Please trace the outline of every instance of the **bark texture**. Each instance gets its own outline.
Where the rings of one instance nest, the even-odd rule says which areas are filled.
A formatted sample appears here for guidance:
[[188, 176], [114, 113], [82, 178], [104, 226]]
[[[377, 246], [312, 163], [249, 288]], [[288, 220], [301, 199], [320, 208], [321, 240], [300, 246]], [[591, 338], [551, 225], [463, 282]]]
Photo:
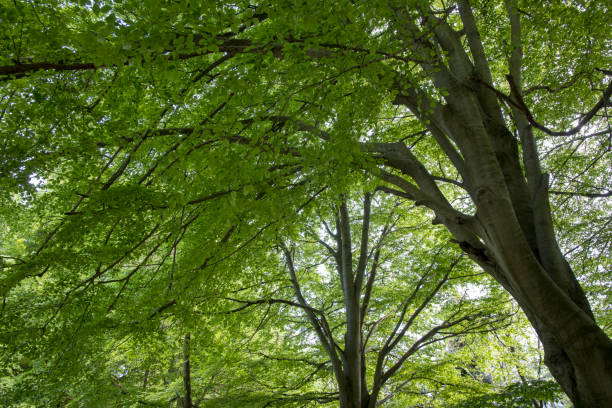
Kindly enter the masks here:
[[[411, 382], [407, 380], [392, 390], [384, 387], [392, 376], [400, 370], [405, 362], [420, 349], [434, 342], [468, 333], [472, 330], [481, 330], [486, 316], [472, 312], [453, 314], [437, 325], [432, 327], [411, 344], [406, 344], [406, 333], [414, 335], [413, 324], [448, 281], [451, 269], [459, 262], [459, 258], [449, 265], [441, 277], [432, 272], [441, 248], [432, 260], [429, 268], [423, 273], [411, 292], [398, 306], [393, 329], [384, 334], [383, 341], [367, 348], [368, 341], [376, 330], [378, 322], [371, 321], [365, 326], [372, 291], [376, 281], [382, 247], [387, 236], [392, 230], [392, 224], [383, 226], [374, 244], [370, 243], [371, 194], [366, 194], [363, 203], [363, 219], [361, 223], [361, 237], [357, 245], [358, 251], [351, 248], [356, 245], [351, 236], [351, 219], [346, 201], [342, 201], [337, 209], [335, 233], [326, 226], [331, 245], [321, 238], [317, 240], [333, 258], [342, 289], [344, 308], [344, 335], [341, 341], [328, 324], [325, 312], [311, 306], [302, 292], [294, 260], [294, 251], [286, 246], [281, 245], [286, 261], [287, 268], [297, 302], [281, 301], [303, 309], [321, 344], [327, 353], [338, 388], [338, 399], [342, 408], [374, 408], [389, 400]], [[366, 353], [375, 357], [376, 362], [371, 376], [372, 382], [368, 383]], [[469, 323], [459, 327], [460, 323]], [[391, 314], [384, 319], [391, 319]]]
[[454, 236], [461, 249], [499, 282], [517, 301], [533, 325], [544, 347], [546, 364], [576, 407], [604, 407], [612, 401], [612, 342], [595, 322], [589, 303], [573, 272], [558, 246], [554, 232], [548, 195], [548, 175], [541, 170], [532, 124], [522, 101], [520, 72], [522, 59], [519, 16], [514, 2], [506, 1], [512, 32], [513, 51], [508, 60], [511, 107], [516, 137], [509, 129], [498, 100], [499, 95], [493, 88], [491, 74], [470, 5], [467, 1], [459, 1], [459, 9], [471, 55], [465, 51], [460, 34], [432, 13], [427, 13], [423, 24], [418, 27], [404, 9], [395, 9], [396, 23], [403, 29], [398, 33], [417, 56], [422, 56], [421, 66], [434, 80], [436, 87], [447, 91], [444, 104], [436, 104], [416, 87], [406, 86], [407, 78], [398, 79], [396, 104], [405, 106], [421, 119], [462, 178], [461, 185], [472, 199], [477, 213], [472, 216], [464, 214], [452, 207], [439, 189], [434, 178], [403, 143], [378, 144], [373, 148], [394, 171], [381, 173], [382, 178], [396, 187], [388, 191], [415, 201], [435, 211], [435, 222], [444, 224]]

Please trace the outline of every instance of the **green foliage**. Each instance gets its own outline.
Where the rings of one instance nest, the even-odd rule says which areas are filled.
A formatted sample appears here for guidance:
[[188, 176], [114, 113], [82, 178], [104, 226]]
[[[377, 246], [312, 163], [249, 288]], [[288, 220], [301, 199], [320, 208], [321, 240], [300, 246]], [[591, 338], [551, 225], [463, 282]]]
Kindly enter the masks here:
[[489, 406], [495, 406], [519, 408], [526, 408], [534, 406], [534, 401], [545, 401], [553, 403], [561, 401], [562, 390], [555, 382], [548, 380], [536, 380], [511, 384], [499, 391], [468, 399], [458, 405], [454, 406], [458, 408], [462, 407]]
[[[192, 386], [198, 407], [291, 406], [333, 405], [336, 387], [322, 350], [315, 342], [302, 315], [286, 305], [265, 305], [230, 314], [237, 293], [250, 299], [293, 298], [276, 246], [277, 241], [295, 242], [308, 292], [318, 308], [333, 307], [341, 295], [328, 258], [312, 240], [340, 195], [356, 196], [387, 184], [380, 179], [383, 160], [372, 149], [373, 144], [403, 142], [429, 172], [452, 207], [469, 216], [477, 212], [454, 165], [427, 129], [429, 112], [450, 99], [455, 91], [434, 82], [441, 67], [426, 64], [437, 58], [447, 65], [451, 58], [436, 45], [425, 50], [403, 40], [404, 25], [398, 23], [398, 13], [425, 33], [418, 41], [436, 41], [427, 24], [439, 17], [460, 33], [463, 27], [454, 2], [394, 1], [159, 1], [0, 1], [0, 406], [16, 407], [178, 406], [183, 397], [182, 338], [192, 334]], [[489, 316], [514, 314], [506, 326], [471, 334], [455, 351], [442, 344], [423, 351], [390, 380], [385, 396], [404, 384], [386, 406], [530, 406], [531, 401], [558, 401], [559, 393], [539, 362], [541, 351], [526, 322], [509, 297], [463, 258], [426, 316], [414, 325], [418, 333], [460, 310], [481, 310]], [[519, 2], [522, 34], [524, 102], [538, 121], [553, 129], [570, 129], [601, 97], [610, 77], [609, 7], [599, 1]], [[543, 167], [550, 173], [552, 214], [560, 244], [592, 304], [597, 321], [608, 334], [612, 333], [610, 301], [610, 136], [608, 104], [579, 133], [561, 137], [535, 133]], [[424, 289], [431, 289], [459, 254], [447, 231], [430, 225], [431, 211], [402, 204], [396, 232], [385, 252], [385, 265], [372, 296], [372, 321], [379, 319], [382, 334], [393, 329], [390, 312], [407, 297], [424, 270], [435, 264]], [[471, 2], [496, 90], [509, 95], [508, 59], [513, 50], [505, 2], [484, 0]], [[419, 117], [393, 103], [406, 89], [419, 89]], [[395, 201], [380, 198], [372, 223], [378, 227], [386, 223]], [[511, 131], [511, 105], [502, 105]], [[341, 325], [342, 311], [339, 307], [330, 319]], [[475, 376], [462, 375], [460, 368], [474, 368]], [[468, 77], [462, 86], [477, 87]], [[312, 264], [326, 265], [326, 274]]]

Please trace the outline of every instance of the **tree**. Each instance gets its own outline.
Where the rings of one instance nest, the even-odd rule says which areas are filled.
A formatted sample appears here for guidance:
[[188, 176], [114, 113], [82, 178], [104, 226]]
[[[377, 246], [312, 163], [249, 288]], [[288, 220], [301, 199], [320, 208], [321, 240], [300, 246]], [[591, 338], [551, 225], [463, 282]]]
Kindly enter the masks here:
[[[77, 316], [85, 304], [98, 305], [98, 317], [117, 312], [123, 320], [155, 315], [190, 295], [189, 282], [201, 282], [226, 259], [306, 207], [324, 188], [341, 192], [354, 174], [365, 172], [381, 179], [380, 189], [428, 207], [434, 214], [434, 221], [447, 227], [460, 249], [498, 281], [520, 305], [543, 343], [548, 367], [576, 407], [596, 407], [612, 399], [612, 341], [597, 324], [589, 302], [555, 235], [555, 218], [585, 220], [568, 205], [551, 212], [551, 194], [600, 199], [611, 195], [599, 185], [609, 185], [609, 128], [607, 116], [611, 91], [606, 26], [609, 11], [599, 2], [562, 1], [543, 4], [510, 0], [502, 2], [337, 1], [327, 10], [317, 2], [228, 3], [217, 6], [215, 2], [42, 2], [36, 6], [6, 2], [1, 19], [17, 23], [3, 26], [0, 71], [2, 78], [2, 178], [6, 237], [28, 237], [22, 254], [6, 253], [1, 288], [10, 327], [22, 316], [16, 305], [27, 303], [39, 313], [38, 329], [59, 333], [66, 328], [54, 323], [62, 313]], [[23, 298], [37, 275], [45, 306]], [[142, 291], [134, 283], [155, 267], [158, 272]], [[601, 203], [599, 222], [598, 226], [609, 225], [609, 209]], [[140, 310], [125, 298], [143, 299]], [[150, 298], [163, 299], [160, 305], [150, 305]], [[548, 30], [551, 21], [564, 29]], [[605, 252], [606, 240], [596, 250]]]
[[[493, 331], [497, 325], [505, 323], [509, 315], [493, 312], [500, 304], [483, 306], [474, 301], [469, 306], [466, 298], [447, 293], [445, 286], [450, 280], [461, 279], [462, 274], [452, 271], [462, 258], [455, 259], [448, 265], [440, 247], [429, 266], [419, 265], [416, 259], [411, 261], [395, 254], [390, 249], [402, 244], [392, 235], [398, 235], [396, 229], [399, 220], [396, 216], [383, 214], [380, 202], [372, 215], [372, 195], [367, 193], [364, 199], [360, 225], [354, 225], [359, 215], [350, 213], [355, 204], [343, 197], [335, 208], [332, 222], [323, 218], [318, 228], [327, 232], [316, 233], [316, 227], [308, 228], [297, 242], [280, 244], [293, 294], [289, 299], [274, 297], [253, 300], [231, 298], [243, 305], [233, 310], [240, 311], [250, 306], [276, 303], [289, 305], [302, 310], [326, 355], [338, 389], [340, 407], [374, 408], [391, 399], [410, 383], [410, 379], [403, 382], [390, 381], [406, 362], [422, 349], [444, 340], [472, 333]], [[327, 268], [328, 279], [312, 270], [313, 266]], [[303, 277], [307, 274], [318, 275], [327, 283]], [[404, 293], [399, 302], [386, 292]], [[441, 365], [443, 350], [437, 350], [440, 355], [434, 365]], [[402, 289], [403, 283], [414, 282], [410, 290]], [[396, 382], [394, 389], [389, 387], [391, 382]], [[416, 269], [412, 273], [404, 269]]]

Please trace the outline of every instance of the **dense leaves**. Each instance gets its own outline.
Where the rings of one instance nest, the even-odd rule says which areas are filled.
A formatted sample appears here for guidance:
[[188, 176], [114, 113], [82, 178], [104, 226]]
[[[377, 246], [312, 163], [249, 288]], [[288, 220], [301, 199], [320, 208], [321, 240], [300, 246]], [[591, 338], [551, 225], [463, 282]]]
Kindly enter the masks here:
[[[324, 351], [289, 281], [287, 252], [295, 263], [305, 298], [316, 309], [327, 310], [332, 339], [341, 344], [345, 335], [342, 281], [337, 281], [327, 246], [333, 246], [333, 221], [344, 196], [354, 221], [360, 221], [358, 196], [374, 193], [371, 243], [381, 238], [387, 223], [393, 232], [381, 249], [381, 269], [370, 294], [370, 348], [364, 355], [376, 356], [403, 308], [411, 314], [444, 276], [448, 279], [390, 357], [399, 358], [424, 332], [455, 316], [479, 315], [456, 328], [462, 339], [449, 338], [416, 353], [389, 379], [379, 398], [389, 406], [531, 406], [560, 398], [544, 363], [576, 406], [592, 406], [602, 398], [595, 387], [612, 374], [581, 368], [572, 345], [593, 351], [594, 361], [604, 361], [610, 353], [610, 188], [610, 10], [600, 1], [333, 1], [60, 1], [0, 2], [0, 188], [1, 404], [9, 406], [278, 406], [337, 405], [339, 385]], [[359, 222], [353, 225], [354, 269], [359, 270]], [[372, 384], [377, 358], [365, 361], [367, 384]], [[576, 341], [572, 333], [594, 333], [594, 343]], [[424, 293], [409, 296], [422, 278]]]

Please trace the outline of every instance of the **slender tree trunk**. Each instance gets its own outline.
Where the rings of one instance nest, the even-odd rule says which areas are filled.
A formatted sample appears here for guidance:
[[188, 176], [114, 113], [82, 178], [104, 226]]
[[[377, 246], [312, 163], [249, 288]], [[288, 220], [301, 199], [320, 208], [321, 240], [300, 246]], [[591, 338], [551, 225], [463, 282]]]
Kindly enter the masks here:
[[183, 408], [192, 408], [193, 406], [192, 402], [191, 389], [190, 361], [190, 333], [188, 333], [184, 336], [183, 351], [183, 381], [184, 391]]
[[145, 390], [146, 390], [148, 383], [148, 381], [150, 373], [150, 369], [147, 368], [145, 371], [143, 380], [143, 384], [142, 389]]

